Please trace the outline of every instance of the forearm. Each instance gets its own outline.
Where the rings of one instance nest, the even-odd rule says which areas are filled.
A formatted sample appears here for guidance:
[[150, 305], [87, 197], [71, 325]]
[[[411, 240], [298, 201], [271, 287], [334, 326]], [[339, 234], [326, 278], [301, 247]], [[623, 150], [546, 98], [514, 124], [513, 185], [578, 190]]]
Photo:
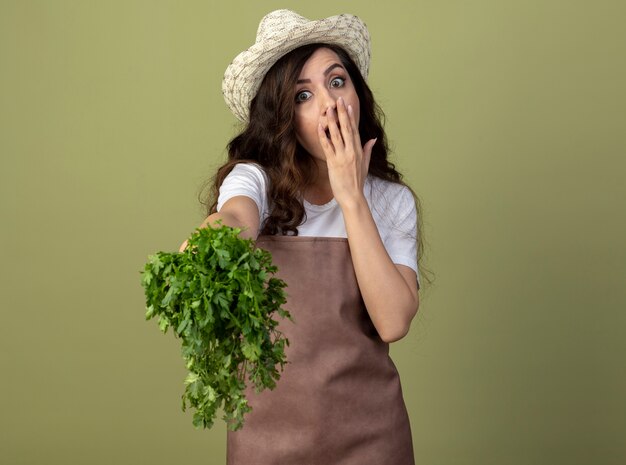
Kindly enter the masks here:
[[[258, 234], [257, 228], [252, 225], [247, 224], [245, 220], [241, 219], [236, 215], [228, 211], [223, 211], [214, 213], [208, 216], [198, 228], [203, 228], [209, 226], [213, 228], [217, 228], [221, 226], [217, 221], [221, 221], [221, 225], [224, 225], [235, 228], [239, 228], [242, 230], [239, 235], [240, 238], [246, 239], [250, 238], [256, 241]], [[183, 252], [186, 248], [189, 240], [185, 240], [179, 248], [179, 252]]]
[[349, 205], [342, 206], [350, 250], [357, 280], [365, 305], [372, 321], [382, 339], [388, 342], [392, 342], [401, 338], [408, 332], [411, 320], [417, 312], [418, 304], [417, 296], [413, 294], [407, 283], [395, 264], [391, 260], [382, 241], [368, 205], [366, 199], [363, 197]]
[[221, 224], [224, 225], [235, 228], [239, 228], [243, 231], [238, 236], [245, 239], [251, 238], [256, 240], [257, 236], [257, 231], [252, 228], [241, 219], [232, 213], [228, 212], [217, 212], [208, 216], [200, 226], [200, 228], [206, 227], [209, 225], [214, 228], [217, 228], [221, 225], [216, 222], [221, 220]]

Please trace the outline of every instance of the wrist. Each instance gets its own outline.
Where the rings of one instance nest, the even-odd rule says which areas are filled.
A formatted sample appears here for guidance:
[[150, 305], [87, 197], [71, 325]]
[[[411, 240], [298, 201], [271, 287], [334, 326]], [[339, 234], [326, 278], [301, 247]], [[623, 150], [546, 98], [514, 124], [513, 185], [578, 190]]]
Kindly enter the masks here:
[[360, 195], [346, 199], [341, 200], [337, 199], [337, 201], [341, 208], [344, 215], [352, 213], [357, 213], [365, 209], [369, 210], [369, 206], [365, 197], [363, 193], [358, 194]]

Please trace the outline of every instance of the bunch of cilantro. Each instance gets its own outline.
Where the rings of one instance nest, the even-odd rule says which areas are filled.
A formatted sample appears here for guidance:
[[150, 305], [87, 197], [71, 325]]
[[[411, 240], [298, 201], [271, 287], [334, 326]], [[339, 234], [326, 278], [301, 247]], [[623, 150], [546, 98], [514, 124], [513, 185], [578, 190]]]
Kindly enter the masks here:
[[289, 312], [280, 307], [286, 302], [285, 282], [273, 276], [277, 270], [268, 251], [255, 247], [252, 240], [239, 238], [240, 229], [221, 225], [216, 228], [198, 228], [191, 236], [184, 252], [171, 253], [159, 252], [150, 256], [141, 275], [146, 297], [146, 321], [157, 316], [160, 329], [164, 333], [172, 326], [175, 337], [182, 339], [182, 355], [189, 372], [184, 382], [186, 386], [182, 399], [182, 411], [186, 410], [187, 402], [196, 409], [192, 420], [195, 427], [211, 428], [218, 408], [223, 405], [224, 419], [231, 432], [243, 427], [243, 415], [252, 410], [244, 394], [246, 373], [257, 393], [266, 388], [274, 389], [280, 376], [276, 367], [279, 363], [282, 371], [286, 362], [284, 347], [290, 343], [276, 328], [279, 323], [272, 318], [275, 314], [294, 321]]

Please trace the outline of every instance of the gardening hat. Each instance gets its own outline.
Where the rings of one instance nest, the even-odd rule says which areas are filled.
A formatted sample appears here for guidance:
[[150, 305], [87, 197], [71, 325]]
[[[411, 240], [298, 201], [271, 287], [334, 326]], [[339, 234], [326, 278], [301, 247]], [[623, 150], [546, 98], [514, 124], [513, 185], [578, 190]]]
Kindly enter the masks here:
[[356, 64], [364, 79], [367, 79], [371, 52], [369, 32], [364, 22], [354, 15], [342, 14], [319, 20], [309, 20], [288, 9], [280, 9], [269, 13], [262, 18], [258, 28], [255, 43], [250, 47], [236, 56], [226, 69], [222, 84], [222, 90], [227, 106], [240, 121], [248, 122], [250, 104], [257, 92], [266, 73], [284, 55], [301, 46], [314, 43], [325, 43], [339, 46], [344, 49]]

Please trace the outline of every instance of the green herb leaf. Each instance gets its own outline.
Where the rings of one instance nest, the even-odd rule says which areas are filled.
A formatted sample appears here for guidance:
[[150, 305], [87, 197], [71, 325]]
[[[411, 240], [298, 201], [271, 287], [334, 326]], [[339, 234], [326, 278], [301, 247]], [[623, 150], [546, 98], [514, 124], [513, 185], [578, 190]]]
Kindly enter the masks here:
[[284, 351], [289, 342], [276, 328], [278, 324], [272, 317], [294, 319], [280, 306], [286, 302], [285, 282], [273, 276], [277, 270], [268, 251], [255, 247], [253, 240], [239, 238], [240, 228], [221, 227], [197, 229], [188, 240], [188, 247], [181, 253], [158, 252], [149, 256], [140, 280], [146, 295], [146, 321], [157, 316], [159, 329], [165, 333], [171, 325], [175, 337], [181, 339], [182, 355], [189, 373], [184, 381], [185, 389], [182, 399], [182, 411], [189, 406], [196, 408], [192, 421], [195, 427], [212, 428], [218, 408], [222, 407], [227, 427], [234, 432], [244, 425], [244, 415], [252, 410], [245, 397], [246, 379], [254, 385], [256, 393], [268, 388], [273, 390], [279, 377], [278, 364], [282, 370], [287, 362]]

